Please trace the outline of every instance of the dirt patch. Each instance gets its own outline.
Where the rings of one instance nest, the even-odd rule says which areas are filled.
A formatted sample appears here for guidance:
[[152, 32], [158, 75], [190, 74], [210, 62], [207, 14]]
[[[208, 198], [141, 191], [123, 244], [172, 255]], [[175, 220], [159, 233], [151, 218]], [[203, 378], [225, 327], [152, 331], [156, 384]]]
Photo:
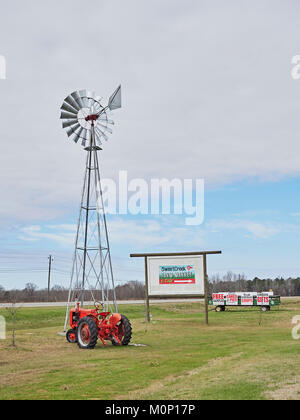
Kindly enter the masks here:
[[266, 399], [267, 398], [273, 400], [300, 400], [300, 377], [296, 377], [298, 378], [295, 378], [295, 383], [288, 384], [282, 385], [278, 388], [275, 390], [265, 392]]

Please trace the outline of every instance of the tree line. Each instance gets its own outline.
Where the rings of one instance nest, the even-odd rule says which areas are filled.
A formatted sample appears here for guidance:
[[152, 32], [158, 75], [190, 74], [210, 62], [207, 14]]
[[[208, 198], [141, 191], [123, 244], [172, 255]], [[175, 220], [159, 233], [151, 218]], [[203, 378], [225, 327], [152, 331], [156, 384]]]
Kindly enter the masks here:
[[[225, 276], [215, 275], [209, 277], [208, 289], [209, 293], [218, 292], [258, 292], [271, 290], [276, 294], [283, 296], [300, 296], [300, 277], [294, 278], [284, 278], [280, 277], [273, 279], [261, 279], [257, 277], [253, 279], [249, 280], [242, 274], [235, 274], [229, 271]], [[58, 285], [53, 286], [49, 292], [48, 296], [48, 289], [40, 289], [33, 283], [27, 283], [23, 289], [5, 290], [0, 284], [0, 302], [4, 303], [9, 302], [64, 302], [68, 300], [68, 289], [62, 286]], [[116, 286], [115, 291], [117, 300], [145, 299], [145, 287], [144, 283], [137, 281], [129, 281], [124, 284]], [[97, 291], [93, 291], [95, 298], [101, 300], [101, 294]], [[109, 292], [109, 298], [112, 299], [113, 295], [112, 289]], [[85, 297], [89, 299], [88, 290]]]

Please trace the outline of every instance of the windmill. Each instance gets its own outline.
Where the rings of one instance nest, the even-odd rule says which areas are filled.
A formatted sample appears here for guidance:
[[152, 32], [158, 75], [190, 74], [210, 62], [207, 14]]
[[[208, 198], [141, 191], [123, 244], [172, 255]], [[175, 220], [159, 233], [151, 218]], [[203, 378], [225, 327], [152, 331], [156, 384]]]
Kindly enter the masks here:
[[87, 153], [84, 178], [75, 243], [75, 248], [73, 260], [64, 330], [66, 330], [70, 306], [75, 299], [80, 299], [82, 308], [89, 295], [89, 301], [101, 301], [104, 310], [110, 310], [110, 300], [113, 301], [114, 309], [117, 313], [117, 308], [113, 274], [106, 218], [102, 194], [98, 155], [98, 151], [102, 149], [102, 140], [108, 141], [107, 133], [112, 134], [110, 126], [115, 123], [108, 117], [108, 112], [121, 107], [121, 87], [120, 85], [110, 97], [106, 106], [103, 105], [101, 97], [95, 95], [95, 93], [84, 90], [74, 92], [65, 98], [61, 108], [62, 127], [66, 130], [67, 136], [76, 143], [80, 141]]

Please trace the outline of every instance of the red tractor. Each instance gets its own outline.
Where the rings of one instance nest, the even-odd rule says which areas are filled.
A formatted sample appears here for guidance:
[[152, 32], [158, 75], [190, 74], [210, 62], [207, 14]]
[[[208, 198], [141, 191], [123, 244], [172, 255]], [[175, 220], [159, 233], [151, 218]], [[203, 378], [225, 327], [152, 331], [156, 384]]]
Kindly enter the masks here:
[[95, 303], [95, 309], [81, 309], [80, 304], [76, 301], [75, 308], [70, 311], [70, 323], [71, 329], [67, 331], [66, 336], [67, 341], [71, 343], [77, 343], [80, 348], [85, 349], [93, 349], [99, 337], [103, 344], [106, 345], [105, 341], [111, 341], [113, 345], [117, 346], [122, 345], [128, 345], [131, 339], [132, 330], [130, 322], [127, 317], [118, 313], [114, 313], [110, 315], [110, 312], [101, 312], [100, 305]]

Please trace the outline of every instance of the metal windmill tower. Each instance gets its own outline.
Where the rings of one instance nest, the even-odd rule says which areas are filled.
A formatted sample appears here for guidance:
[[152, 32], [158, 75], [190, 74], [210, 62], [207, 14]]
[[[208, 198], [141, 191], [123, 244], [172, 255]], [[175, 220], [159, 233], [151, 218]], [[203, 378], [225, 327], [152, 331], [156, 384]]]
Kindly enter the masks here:
[[114, 310], [117, 312], [116, 298], [106, 219], [102, 194], [98, 155], [98, 151], [102, 149], [102, 139], [108, 140], [107, 133], [113, 133], [109, 125], [115, 123], [107, 117], [108, 112], [121, 107], [121, 85], [110, 97], [106, 106], [101, 103], [102, 99], [91, 92], [84, 90], [74, 92], [65, 98], [61, 110], [62, 127], [66, 130], [68, 136], [76, 143], [80, 140], [82, 145], [87, 152], [86, 164], [75, 245], [65, 324], [65, 331], [67, 325], [70, 306], [75, 299], [80, 299], [82, 307], [85, 301], [98, 301], [102, 302], [104, 310], [110, 310], [110, 300], [113, 301]]

